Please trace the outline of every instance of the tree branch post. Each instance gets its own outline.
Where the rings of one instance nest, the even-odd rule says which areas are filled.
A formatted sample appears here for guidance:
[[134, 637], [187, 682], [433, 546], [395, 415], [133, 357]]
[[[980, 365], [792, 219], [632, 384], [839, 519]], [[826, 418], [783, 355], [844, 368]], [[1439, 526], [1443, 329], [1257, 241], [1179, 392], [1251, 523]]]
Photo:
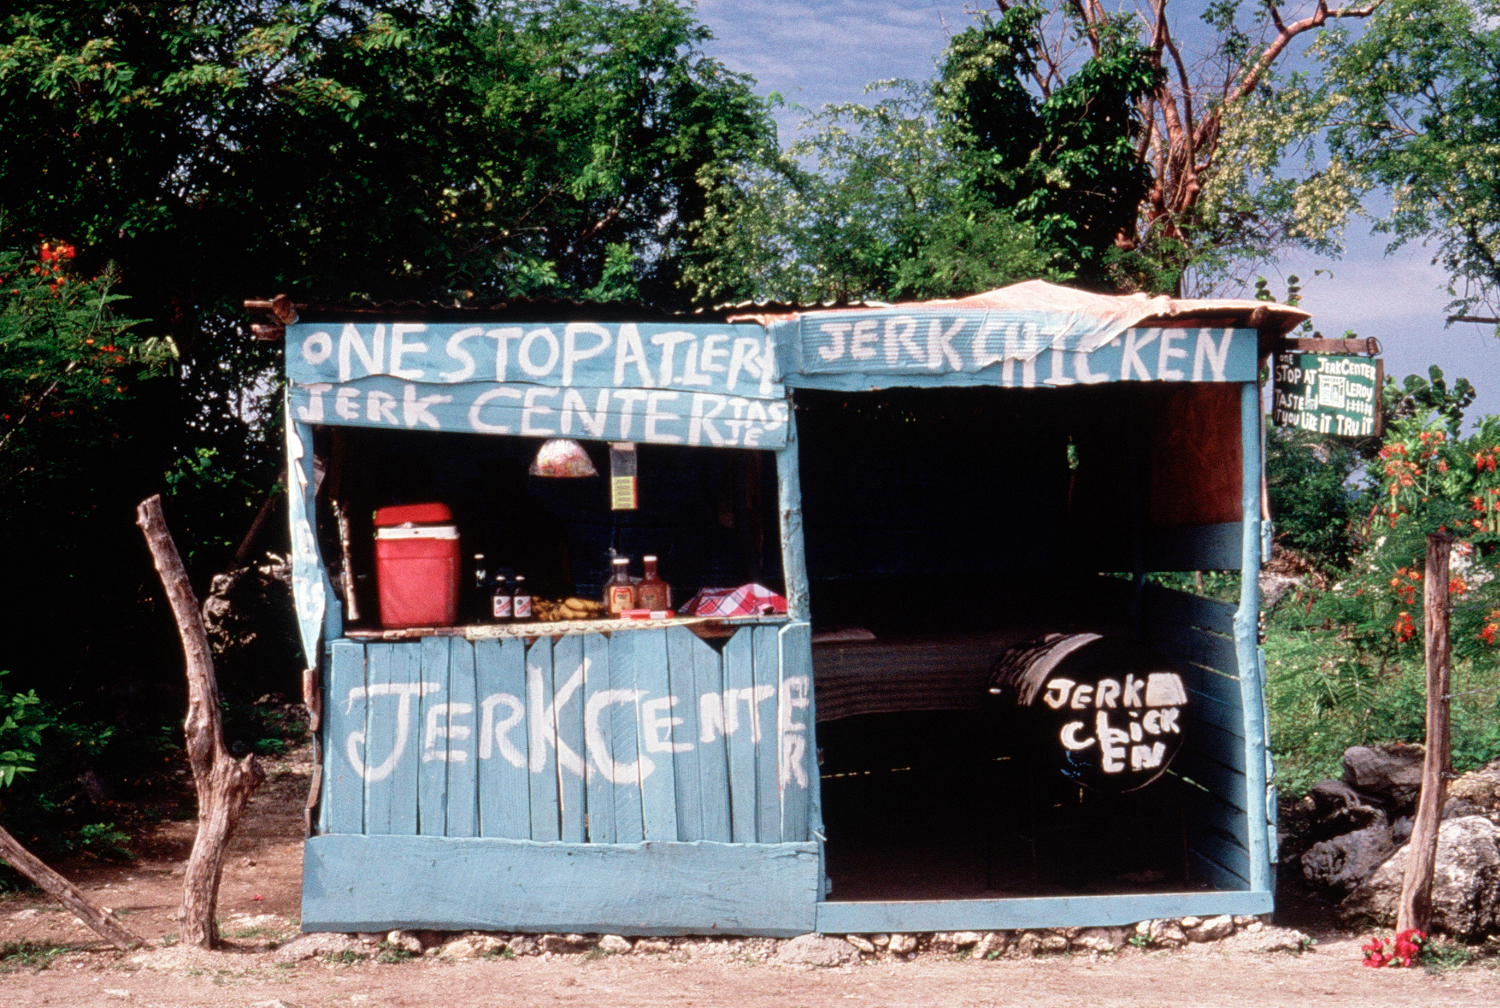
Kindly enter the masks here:
[[216, 902], [229, 841], [251, 795], [265, 778], [252, 753], [240, 761], [234, 760], [224, 745], [219, 706], [220, 696], [201, 610], [161, 512], [159, 494], [138, 505], [136, 522], [142, 529], [170, 603], [184, 649], [189, 696], [185, 728], [186, 745], [198, 798], [198, 830], [185, 873], [182, 909], [184, 943], [204, 948], [217, 945]]
[[10, 865], [45, 891], [106, 940], [123, 951], [142, 944], [141, 940], [121, 924], [110, 912], [95, 904], [75, 886], [30, 853], [7, 831], [0, 826], [0, 856]]
[[1431, 898], [1439, 828], [1446, 792], [1444, 774], [1448, 767], [1450, 746], [1449, 702], [1450, 678], [1449, 593], [1451, 537], [1444, 532], [1428, 533], [1424, 589], [1424, 634], [1426, 677], [1426, 742], [1420, 798], [1410, 841], [1397, 918], [1397, 932], [1412, 928], [1426, 933], [1431, 919]]

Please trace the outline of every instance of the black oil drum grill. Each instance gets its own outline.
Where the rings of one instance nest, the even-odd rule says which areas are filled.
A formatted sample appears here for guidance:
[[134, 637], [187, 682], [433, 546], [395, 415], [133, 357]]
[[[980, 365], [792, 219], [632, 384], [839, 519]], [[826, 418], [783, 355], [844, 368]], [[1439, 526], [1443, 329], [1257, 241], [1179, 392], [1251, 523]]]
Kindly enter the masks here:
[[1153, 650], [1130, 637], [1089, 633], [1047, 633], [1013, 646], [993, 664], [989, 692], [1013, 711], [1020, 740], [1037, 758], [1053, 763], [1066, 778], [1089, 788], [1121, 793], [1145, 787], [1166, 771], [1184, 741], [1181, 713], [1189, 700], [1180, 675]]

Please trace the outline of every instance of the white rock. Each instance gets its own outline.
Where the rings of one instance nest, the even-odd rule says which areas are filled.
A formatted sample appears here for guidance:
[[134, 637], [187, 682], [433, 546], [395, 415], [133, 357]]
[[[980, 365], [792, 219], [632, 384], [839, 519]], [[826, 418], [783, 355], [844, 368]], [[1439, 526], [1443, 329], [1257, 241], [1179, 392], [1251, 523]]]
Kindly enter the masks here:
[[1062, 952], [1069, 950], [1070, 942], [1066, 935], [1057, 931], [1051, 931], [1041, 936], [1039, 950], [1045, 952]]
[[614, 954], [626, 954], [632, 951], [632, 946], [629, 940], [620, 935], [604, 935], [598, 942], [597, 947], [606, 952]]
[[939, 932], [934, 934], [932, 941], [933, 948], [937, 950], [954, 952], [969, 948], [978, 943], [983, 937], [981, 933], [970, 931], [961, 931], [957, 932]]
[[905, 954], [915, 951], [917, 944], [917, 938], [911, 934], [891, 934], [887, 946], [892, 953]]
[[491, 953], [502, 951], [506, 946], [506, 942], [491, 935], [469, 934], [453, 940], [441, 946], [440, 955], [448, 958], [460, 960], [475, 959]]
[[645, 938], [637, 940], [634, 946], [635, 952], [646, 954], [667, 954], [673, 950], [673, 946], [669, 940], [658, 938]]
[[368, 947], [345, 933], [308, 933], [297, 937], [279, 947], [274, 954], [274, 959], [278, 961], [298, 961], [320, 956], [333, 956], [348, 952], [353, 952], [361, 956], [368, 955]]
[[386, 936], [386, 941], [389, 946], [405, 951], [414, 955], [419, 955], [423, 953], [425, 947], [416, 932], [403, 930], [393, 930]]
[[882, 933], [869, 934], [869, 939], [871, 943], [878, 947], [885, 947], [889, 945], [891, 938], [890, 934]]
[[775, 961], [780, 964], [813, 967], [833, 967], [859, 962], [859, 950], [848, 942], [838, 938], [822, 936], [810, 933], [795, 937], [787, 942], [778, 950]]
[[[1468, 816], [1442, 822], [1439, 830], [1432, 894], [1432, 927], [1458, 938], [1480, 938], [1500, 926], [1500, 830], [1484, 816]], [[1396, 852], [1341, 904], [1340, 914], [1346, 921], [1373, 920], [1382, 924], [1394, 919], [1410, 848], [1409, 843]]]
[[[1184, 918], [1180, 922], [1187, 939], [1192, 942], [1208, 942], [1220, 940], [1233, 934], [1235, 930], [1233, 918], [1229, 915], [1220, 915], [1206, 919]], [[1190, 919], [1196, 923], [1189, 924]]]
[[974, 958], [985, 959], [995, 958], [1004, 953], [1009, 946], [1011, 941], [1009, 933], [1005, 931], [995, 931], [986, 933], [983, 937], [974, 947], [971, 954]]
[[864, 937], [856, 934], [850, 934], [845, 936], [845, 940], [862, 952], [867, 953], [874, 953], [876, 950], [876, 946]]
[[1177, 947], [1187, 943], [1187, 937], [1182, 928], [1176, 920], [1166, 919], [1151, 921], [1147, 936], [1153, 943], [1170, 947]]
[[1127, 929], [1120, 927], [1101, 927], [1099, 928], [1085, 928], [1072, 939], [1072, 945], [1097, 952], [1114, 952], [1126, 944]]
[[581, 951], [588, 945], [588, 941], [582, 934], [543, 934], [538, 939], [538, 945], [543, 952], [549, 952], [557, 954], [563, 954]]

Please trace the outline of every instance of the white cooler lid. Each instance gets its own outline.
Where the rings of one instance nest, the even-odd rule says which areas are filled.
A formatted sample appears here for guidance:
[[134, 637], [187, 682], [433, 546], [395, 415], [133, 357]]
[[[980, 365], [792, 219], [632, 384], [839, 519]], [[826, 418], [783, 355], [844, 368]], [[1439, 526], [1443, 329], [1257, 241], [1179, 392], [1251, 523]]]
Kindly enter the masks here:
[[455, 540], [459, 538], [457, 527], [452, 525], [428, 525], [422, 526], [409, 524], [400, 526], [377, 527], [375, 538], [379, 540], [412, 539], [428, 539]]

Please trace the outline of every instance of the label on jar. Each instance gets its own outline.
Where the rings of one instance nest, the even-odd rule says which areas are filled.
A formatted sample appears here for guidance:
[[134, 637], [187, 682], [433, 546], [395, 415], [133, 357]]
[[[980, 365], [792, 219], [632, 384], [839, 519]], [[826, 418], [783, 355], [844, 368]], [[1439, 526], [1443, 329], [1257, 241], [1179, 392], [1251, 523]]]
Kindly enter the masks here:
[[648, 582], [638, 586], [638, 606], [643, 609], [658, 610], [663, 610], [670, 607], [670, 588], [664, 583], [659, 582], [653, 583]]
[[634, 588], [629, 585], [613, 585], [609, 587], [607, 599], [607, 607], [611, 613], [617, 615], [626, 610], [634, 608]]
[[514, 598], [513, 611], [515, 619], [523, 619], [530, 618], [532, 614], [532, 596], [517, 594]]

